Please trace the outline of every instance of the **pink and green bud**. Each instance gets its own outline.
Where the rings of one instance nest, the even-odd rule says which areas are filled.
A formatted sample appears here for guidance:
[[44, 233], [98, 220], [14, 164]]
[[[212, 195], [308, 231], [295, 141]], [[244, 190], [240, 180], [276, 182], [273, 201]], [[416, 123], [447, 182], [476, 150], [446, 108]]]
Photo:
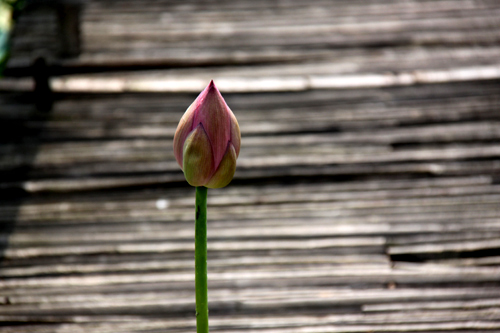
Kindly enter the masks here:
[[219, 188], [227, 186], [233, 178], [236, 167], [236, 161], [240, 150], [241, 136], [238, 122], [212, 80], [189, 107], [181, 118], [174, 137], [174, 152], [177, 162], [181, 167], [189, 184], [193, 186], [204, 186], [210, 188]]

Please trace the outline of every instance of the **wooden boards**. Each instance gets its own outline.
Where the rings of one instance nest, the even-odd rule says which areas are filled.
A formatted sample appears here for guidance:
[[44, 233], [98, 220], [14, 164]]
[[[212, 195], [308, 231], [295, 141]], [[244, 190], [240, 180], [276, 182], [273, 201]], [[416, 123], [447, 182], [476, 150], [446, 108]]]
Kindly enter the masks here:
[[[500, 182], [500, 93], [498, 77], [498, 1], [446, 1], [223, 1], [208, 4], [195, 1], [89, 1], [82, 11], [82, 54], [74, 59], [59, 59], [54, 12], [49, 8], [34, 9], [19, 19], [9, 77], [0, 82], [0, 278], [0, 332], [41, 332], [194, 332], [193, 188], [187, 186], [172, 154], [171, 143], [178, 120], [208, 78], [218, 78], [223, 95], [239, 120], [242, 133], [242, 148], [234, 181], [227, 188], [209, 191], [209, 296], [212, 332], [306, 333], [323, 332], [491, 332], [500, 331]], [[38, 54], [47, 56], [51, 95], [33, 94], [29, 65]]]
[[[261, 94], [225, 94], [242, 127], [244, 145], [233, 185], [209, 193], [209, 271], [212, 330], [227, 332], [288, 332], [441, 331], [460, 330], [473, 332], [498, 329], [498, 255], [500, 228], [497, 140], [497, 82], [468, 83], [377, 89]], [[168, 146], [177, 120], [192, 95], [61, 95], [55, 100], [53, 112], [41, 118], [32, 118], [36, 112], [14, 95], [4, 95], [3, 116], [28, 132], [22, 140], [4, 145], [3, 169], [17, 175], [18, 181], [3, 180], [4, 190], [22, 188], [27, 194], [18, 200], [5, 200], [0, 207], [1, 224], [8, 230], [8, 245], [3, 252], [0, 319], [17, 325], [0, 328], [1, 332], [73, 332], [77, 330], [97, 332], [185, 332], [194, 330], [192, 210], [193, 189], [185, 185]]]

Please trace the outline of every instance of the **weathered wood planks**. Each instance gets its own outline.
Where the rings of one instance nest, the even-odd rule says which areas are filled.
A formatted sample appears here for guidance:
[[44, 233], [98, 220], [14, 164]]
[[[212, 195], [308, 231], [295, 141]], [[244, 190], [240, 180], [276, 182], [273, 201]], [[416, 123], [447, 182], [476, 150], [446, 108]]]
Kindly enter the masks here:
[[[63, 45], [57, 38], [57, 14], [49, 8], [33, 8], [20, 17], [6, 79], [0, 80], [0, 332], [194, 332], [193, 189], [186, 185], [171, 151], [171, 141], [179, 118], [208, 80], [214, 78], [239, 121], [244, 139], [235, 179], [229, 187], [209, 192], [209, 295], [212, 332], [494, 332], [500, 330], [500, 177], [499, 3], [495, 1], [236, 1], [198, 2], [90, 0], [82, 10], [81, 55], [72, 59], [59, 59]], [[48, 59], [52, 108], [38, 108], [30, 66], [37, 55]]]
[[[453, 1], [414, 1], [404, 2], [383, 0], [366, 3], [358, 1], [317, 1], [305, 3], [300, 1], [265, 1], [253, 2], [251, 6], [246, 1], [218, 2], [212, 6], [200, 5], [195, 2], [178, 4], [167, 1], [146, 1], [138, 5], [131, 1], [89, 1], [82, 14], [82, 54], [78, 60], [66, 63], [70, 66], [97, 66], [144, 65], [189, 66], [215, 64], [219, 65], [308, 61], [313, 59], [338, 58], [336, 48], [396, 46], [403, 45], [445, 45], [450, 46], [475, 45], [494, 46], [498, 41], [498, 3], [494, 1], [471, 2], [461, 1], [458, 5]], [[19, 21], [18, 36], [15, 45], [18, 57], [12, 64], [29, 61], [30, 53], [34, 49], [45, 49], [48, 53], [57, 54], [57, 49], [61, 47], [56, 39], [55, 15], [48, 10], [37, 15], [27, 15]], [[393, 53], [397, 57], [403, 60], [407, 57]], [[41, 36], [33, 39], [33, 34]]]

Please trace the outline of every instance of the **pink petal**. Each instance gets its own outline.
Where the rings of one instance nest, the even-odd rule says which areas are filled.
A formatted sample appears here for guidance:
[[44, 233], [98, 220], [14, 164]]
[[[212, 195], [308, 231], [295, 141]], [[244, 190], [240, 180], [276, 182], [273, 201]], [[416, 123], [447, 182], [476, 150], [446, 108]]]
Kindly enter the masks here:
[[195, 114], [193, 124], [195, 126], [200, 123], [202, 124], [207, 134], [212, 147], [214, 167], [216, 170], [226, 151], [228, 142], [230, 141], [231, 131], [231, 112], [220, 93], [213, 82], [213, 80], [198, 97], [195, 101], [196, 105], [195, 110]]
[[185, 112], [180, 121], [175, 133], [173, 147], [174, 145], [174, 154], [178, 164], [179, 164], [182, 170], [183, 167], [183, 151], [184, 143], [186, 139], [193, 129], [193, 122], [195, 113], [196, 99], [188, 108]]

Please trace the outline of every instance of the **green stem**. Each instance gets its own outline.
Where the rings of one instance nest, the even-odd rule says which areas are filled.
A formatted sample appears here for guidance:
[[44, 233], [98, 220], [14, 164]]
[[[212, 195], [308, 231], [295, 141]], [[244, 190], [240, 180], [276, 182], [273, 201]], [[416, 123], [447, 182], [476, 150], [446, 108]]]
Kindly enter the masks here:
[[196, 299], [196, 311], [197, 333], [209, 333], [208, 316], [208, 303], [207, 280], [207, 188], [203, 187], [196, 187], [196, 208], [195, 231], [195, 277]]

